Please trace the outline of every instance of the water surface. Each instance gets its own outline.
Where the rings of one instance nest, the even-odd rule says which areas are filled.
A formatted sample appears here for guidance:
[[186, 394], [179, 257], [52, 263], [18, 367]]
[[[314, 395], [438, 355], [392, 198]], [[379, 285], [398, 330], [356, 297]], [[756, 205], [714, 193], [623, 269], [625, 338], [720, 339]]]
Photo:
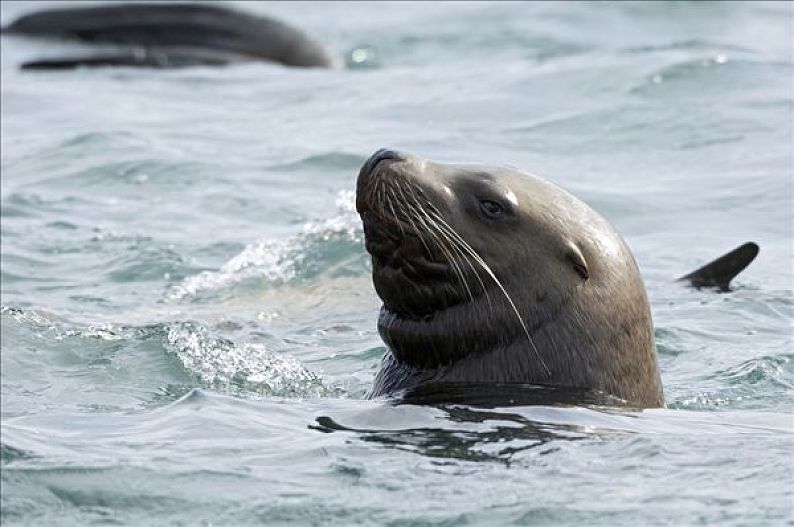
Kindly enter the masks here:
[[[605, 3], [317, 4], [240, 4], [240, 8], [273, 14], [306, 29], [340, 53], [366, 45], [376, 51], [379, 67], [358, 70], [310, 71], [258, 64], [165, 71], [110, 69], [49, 73], [19, 72], [18, 62], [60, 49], [53, 43], [2, 39], [1, 207], [2, 221], [2, 520], [5, 525], [254, 525], [464, 525], [778, 525], [792, 522], [794, 490], [792, 202], [793, 16], [791, 3]], [[352, 196], [357, 168], [375, 150], [386, 145], [438, 160], [510, 165], [542, 175], [585, 199], [615, 224], [637, 256], [651, 299], [667, 409], [633, 412], [605, 408], [418, 406], [364, 400], [384, 348], [374, 328], [378, 306]], [[673, 279], [750, 239], [761, 244], [761, 254], [728, 295], [685, 289]], [[3, 22], [30, 9], [27, 3], [2, 3]]]

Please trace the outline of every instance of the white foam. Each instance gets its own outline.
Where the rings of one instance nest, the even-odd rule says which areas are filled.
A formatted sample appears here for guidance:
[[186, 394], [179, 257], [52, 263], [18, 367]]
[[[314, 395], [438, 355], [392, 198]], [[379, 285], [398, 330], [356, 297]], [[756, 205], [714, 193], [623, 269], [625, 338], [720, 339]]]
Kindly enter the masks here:
[[321, 395], [326, 391], [318, 376], [305, 368], [294, 358], [274, 353], [259, 344], [246, 344], [239, 346], [229, 340], [211, 335], [205, 327], [194, 323], [177, 323], [168, 328], [166, 351], [176, 357], [184, 368], [203, 386], [214, 390], [245, 397], [276, 396], [304, 397]]
[[355, 211], [355, 195], [353, 191], [342, 191], [337, 194], [336, 205], [339, 213], [335, 216], [322, 221], [309, 222], [303, 226], [301, 234], [286, 239], [274, 240], [261, 240], [248, 245], [237, 255], [232, 258], [216, 271], [207, 271], [185, 278], [181, 283], [170, 287], [165, 296], [167, 300], [176, 301], [195, 296], [201, 292], [212, 291], [225, 288], [251, 278], [261, 279], [274, 284], [284, 283], [294, 279], [305, 260], [306, 245], [318, 239], [326, 241], [334, 237], [340, 236], [356, 239], [361, 236], [360, 224]]

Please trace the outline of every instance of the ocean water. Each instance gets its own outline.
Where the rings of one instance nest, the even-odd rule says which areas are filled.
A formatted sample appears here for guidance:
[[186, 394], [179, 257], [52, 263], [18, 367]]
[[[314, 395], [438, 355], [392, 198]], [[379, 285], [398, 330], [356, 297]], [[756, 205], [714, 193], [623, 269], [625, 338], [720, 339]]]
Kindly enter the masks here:
[[[2, 341], [1, 517], [3, 525], [786, 525], [794, 523], [793, 153], [794, 89], [794, 6], [786, 3], [314, 3], [242, 4], [239, 8], [276, 16], [300, 26], [343, 56], [358, 48], [370, 52], [368, 67], [323, 71], [254, 64], [166, 71], [104, 69], [46, 73], [19, 72], [20, 61], [68, 49], [59, 43], [3, 38], [1, 103]], [[640, 412], [603, 408], [544, 406], [496, 408], [402, 405], [364, 398], [385, 349], [375, 329], [378, 304], [352, 198], [358, 166], [379, 147], [399, 148], [437, 160], [510, 165], [544, 176], [583, 198], [613, 222], [632, 248], [643, 272], [652, 306], [667, 408]], [[684, 288], [674, 279], [750, 239], [760, 244], [760, 256], [726, 294]], [[1, 3], [3, 23], [32, 8], [29, 3]]]

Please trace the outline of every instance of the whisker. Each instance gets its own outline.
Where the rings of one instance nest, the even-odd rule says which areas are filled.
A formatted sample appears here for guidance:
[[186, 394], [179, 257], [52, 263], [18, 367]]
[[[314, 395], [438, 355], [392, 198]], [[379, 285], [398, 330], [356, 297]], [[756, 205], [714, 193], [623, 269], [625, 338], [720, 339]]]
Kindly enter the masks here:
[[[467, 243], [440, 216], [435, 209], [435, 218], [431, 218], [429, 213], [425, 211], [428, 218], [433, 221], [437, 229], [449, 239], [451, 244], [470, 268], [475, 277], [478, 281], [485, 296], [491, 310], [493, 309], [487, 289], [477, 269], [471, 262], [471, 257], [466, 255], [461, 248], [461, 246], [467, 249], [470, 254], [474, 252]], [[426, 201], [429, 205], [433, 205]], [[476, 253], [473, 254], [478, 257]]]
[[[405, 203], [405, 206], [415, 213], [418, 221], [425, 227], [428, 234], [432, 237], [439, 249], [445, 256], [452, 267], [457, 279], [465, 289], [470, 300], [473, 301], [474, 299], [472, 292], [459, 265], [452, 254], [448, 251], [442, 240], [429, 224], [425, 220], [426, 215], [424, 210], [419, 204], [414, 195], [411, 196], [418, 207], [414, 207], [409, 203]], [[405, 198], [405, 193], [401, 189], [401, 193]], [[406, 189], [411, 193], [411, 188]]]
[[[413, 211], [417, 213], [417, 218], [425, 227], [429, 235], [431, 235], [439, 248], [444, 254], [454, 271], [458, 280], [465, 289], [470, 300], [473, 301], [474, 297], [463, 272], [460, 266], [453, 255], [449, 252], [448, 248], [462, 257], [470, 265], [465, 256], [443, 232], [435, 225], [431, 225], [427, 222], [432, 222], [432, 220], [428, 215], [417, 199], [415, 191], [409, 186], [407, 189], [417, 207], [407, 204]], [[443, 242], [445, 240], [449, 243], [449, 247], [445, 246]]]
[[391, 210], [392, 216], [394, 220], [397, 224], [398, 228], [400, 231], [401, 235], [405, 236], [405, 232], [402, 223], [398, 217], [393, 206], [392, 201], [388, 199], [390, 194], [396, 201], [396, 196], [392, 193], [388, 191], [391, 189], [384, 186], [384, 194], [385, 200], [388, 205], [389, 209]]
[[506, 289], [490, 267], [476, 251], [435, 211], [438, 220], [449, 229], [450, 234], [454, 235], [462, 247], [467, 250], [474, 259], [490, 277], [500, 290], [509, 304], [520, 324], [535, 354], [548, 376], [551, 376], [551, 372], [543, 359], [532, 338], [527, 327], [518, 310], [517, 307]]

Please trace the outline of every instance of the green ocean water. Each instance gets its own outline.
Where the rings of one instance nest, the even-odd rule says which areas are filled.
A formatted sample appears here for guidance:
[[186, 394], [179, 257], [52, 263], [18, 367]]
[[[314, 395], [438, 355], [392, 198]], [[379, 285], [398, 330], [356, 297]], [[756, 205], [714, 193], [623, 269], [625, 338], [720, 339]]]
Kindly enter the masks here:
[[[274, 15], [308, 31], [341, 55], [359, 46], [375, 50], [378, 66], [369, 69], [316, 71], [257, 64], [164, 71], [104, 69], [46, 73], [19, 72], [18, 62], [62, 49], [57, 44], [2, 37], [0, 93], [1, 340], [0, 517], [4, 525], [782, 525], [794, 522], [794, 253], [794, 136], [794, 8], [788, 3], [622, 2], [564, 3], [240, 3], [238, 8]], [[578, 195], [612, 221], [636, 254], [651, 300], [667, 408], [643, 412], [547, 406], [492, 408], [402, 405], [364, 399], [385, 348], [375, 329], [378, 306], [352, 195], [360, 163], [380, 147], [398, 148], [437, 160], [509, 165], [541, 175]], [[749, 239], [761, 245], [761, 255], [726, 294], [686, 289], [673, 280]], [[2, 2], [2, 22], [33, 8], [26, 2]]]

